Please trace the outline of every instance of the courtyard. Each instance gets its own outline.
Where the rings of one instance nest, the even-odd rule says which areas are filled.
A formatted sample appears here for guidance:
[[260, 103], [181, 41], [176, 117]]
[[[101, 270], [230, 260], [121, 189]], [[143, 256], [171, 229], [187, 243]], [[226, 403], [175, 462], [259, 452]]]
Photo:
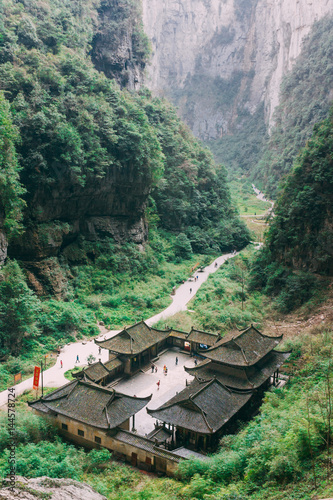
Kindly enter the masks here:
[[[160, 356], [154, 364], [157, 368], [157, 372], [152, 372], [150, 367], [147, 371], [138, 373], [127, 380], [123, 380], [112, 387], [117, 391], [131, 396], [144, 397], [152, 395], [152, 399], [148, 405], [149, 409], [155, 409], [169, 400], [175, 395], [186, 387], [186, 380], [189, 384], [194, 378], [184, 370], [184, 366], [191, 367], [195, 365], [193, 357], [188, 354], [181, 352], [176, 348], [170, 348]], [[148, 434], [155, 429], [154, 424], [157, 421], [147, 413], [146, 408], [144, 408], [135, 415], [135, 428], [138, 434], [143, 435]], [[163, 374], [163, 368], [165, 364], [168, 370], [167, 375]], [[178, 357], [178, 363], [176, 366], [176, 357]], [[159, 389], [157, 384], [160, 381]]]

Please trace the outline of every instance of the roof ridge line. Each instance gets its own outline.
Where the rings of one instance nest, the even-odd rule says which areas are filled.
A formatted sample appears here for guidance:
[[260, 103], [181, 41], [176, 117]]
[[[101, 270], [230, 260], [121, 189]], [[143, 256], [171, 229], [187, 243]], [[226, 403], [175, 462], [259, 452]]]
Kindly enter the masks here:
[[[71, 381], [70, 381], [66, 384], [62, 386], [55, 389], [56, 390], [49, 394], [48, 394], [43, 397], [41, 397], [35, 401], [52, 401], [47, 399], [46, 399], [48, 395], [52, 396], [51, 395], [58, 392], [62, 390], [67, 386], [73, 384], [73, 383], [79, 381], [76, 379]], [[64, 396], [59, 396], [59, 399], [68, 396], [66, 395], [62, 395]]]
[[234, 392], [233, 390], [221, 382], [216, 376], [217, 375], [214, 375], [213, 380], [216, 382], [222, 387], [226, 390], [231, 394]]
[[248, 382], [252, 387], [253, 389], [255, 386], [255, 384], [250, 381], [247, 375], [246, 370], [244, 370], [246, 379]]
[[238, 346], [239, 347], [244, 358], [246, 363], [249, 365], [250, 365], [250, 363], [246, 357], [245, 353], [242, 347], [240, 346], [235, 342]]
[[116, 392], [113, 388], [112, 391], [112, 395], [111, 393], [110, 397], [105, 405], [104, 410], [105, 408], [105, 412], [110, 403], [115, 399]]
[[259, 330], [252, 324], [251, 325], [248, 329], [243, 332], [244, 333], [251, 328], [252, 328], [263, 337], [265, 338], [274, 339], [282, 338], [283, 336], [283, 334], [282, 334], [278, 336], [273, 336], [267, 335], [263, 333]]
[[73, 392], [77, 385], [80, 381], [78, 378], [76, 381], [76, 384], [73, 384], [73, 386], [71, 390], [67, 393], [66, 398], [68, 398], [72, 392]]
[[201, 411], [202, 415], [205, 422], [208, 428], [212, 433], [213, 431], [213, 429], [209, 424], [204, 411], [202, 409]]
[[188, 399], [189, 399], [194, 406], [199, 410], [199, 413], [203, 413], [203, 411], [193, 399], [193, 398], [191, 394]]

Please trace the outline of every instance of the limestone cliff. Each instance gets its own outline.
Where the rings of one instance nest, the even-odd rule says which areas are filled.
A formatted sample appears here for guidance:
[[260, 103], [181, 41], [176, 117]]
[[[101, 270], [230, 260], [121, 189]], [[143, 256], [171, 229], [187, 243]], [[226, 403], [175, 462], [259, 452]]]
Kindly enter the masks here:
[[138, 89], [142, 82], [144, 69], [150, 53], [148, 40], [143, 30], [141, 15], [141, 11], [139, 2], [131, 2], [127, 0], [123, 2], [118, 2], [118, 0], [102, 0], [97, 11], [95, 34], [92, 41], [92, 59], [97, 69], [104, 72], [109, 78], [116, 79], [121, 86], [133, 90]]
[[205, 139], [221, 137], [231, 129], [240, 113], [249, 113], [253, 115], [263, 102], [266, 124], [271, 125], [273, 121], [273, 112], [279, 101], [279, 89], [284, 74], [291, 69], [301, 50], [302, 42], [316, 20], [333, 13], [333, 0], [234, 0], [142, 0], [144, 26], [152, 44], [153, 51], [152, 62], [148, 69], [147, 84], [156, 94], [165, 94], [178, 104], [181, 113], [198, 137]]
[[[140, 181], [133, 171], [123, 168], [109, 168], [103, 178], [90, 177], [85, 186], [75, 183], [71, 177], [64, 174], [59, 176], [58, 182], [50, 185], [42, 184], [32, 187], [27, 202], [27, 209], [25, 219], [30, 221], [22, 236], [12, 241], [8, 252], [9, 256], [20, 259], [24, 265], [32, 288], [41, 295], [49, 294], [61, 297], [66, 291], [68, 276], [59, 264], [58, 257], [63, 254], [70, 263], [85, 263], [87, 251], [83, 251], [83, 244], [87, 249], [87, 243], [99, 241], [110, 238], [117, 242], [130, 240], [141, 246], [146, 242], [148, 230], [145, 220], [145, 209], [148, 195], [151, 187], [148, 179], [144, 178]], [[88, 256], [93, 262], [95, 257], [93, 246]]]

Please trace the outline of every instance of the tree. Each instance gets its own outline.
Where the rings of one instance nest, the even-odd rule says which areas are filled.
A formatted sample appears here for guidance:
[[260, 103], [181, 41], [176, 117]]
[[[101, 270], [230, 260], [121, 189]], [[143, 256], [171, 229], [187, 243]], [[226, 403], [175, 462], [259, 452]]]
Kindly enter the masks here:
[[191, 257], [192, 251], [191, 243], [187, 237], [184, 233], [180, 233], [177, 237], [175, 243], [175, 256], [177, 257], [181, 257], [186, 259]]
[[22, 231], [22, 211], [24, 204], [22, 197], [25, 191], [19, 180], [19, 173], [20, 169], [17, 158], [15, 147], [15, 143], [19, 137], [16, 129], [13, 125], [11, 120], [9, 104], [6, 100], [2, 92], [0, 92], [0, 219], [2, 211], [4, 215], [4, 227], [8, 238]]
[[36, 333], [36, 321], [39, 308], [39, 301], [27, 285], [23, 273], [16, 261], [9, 261], [4, 267], [0, 275], [0, 355], [11, 353], [16, 356], [21, 349], [22, 340], [25, 336], [29, 336]]

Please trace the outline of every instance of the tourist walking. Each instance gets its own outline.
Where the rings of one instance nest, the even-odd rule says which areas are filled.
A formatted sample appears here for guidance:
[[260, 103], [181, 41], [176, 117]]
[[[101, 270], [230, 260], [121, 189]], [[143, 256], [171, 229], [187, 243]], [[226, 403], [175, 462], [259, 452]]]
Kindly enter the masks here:
[[155, 372], [154, 371], [154, 366], [152, 363], [151, 368], [151, 373]]
[[160, 384], [160, 379], [157, 383], [157, 390], [159, 390]]
[[176, 357], [175, 360], [175, 364], [178, 365], [178, 357]]
[[79, 363], [80, 362], [79, 358], [79, 354], [78, 356], [77, 354], [76, 361], [75, 363]]
[[190, 288], [190, 295], [192, 292], [192, 288]]
[[63, 362], [64, 361], [60, 360], [60, 368], [63, 368]]

